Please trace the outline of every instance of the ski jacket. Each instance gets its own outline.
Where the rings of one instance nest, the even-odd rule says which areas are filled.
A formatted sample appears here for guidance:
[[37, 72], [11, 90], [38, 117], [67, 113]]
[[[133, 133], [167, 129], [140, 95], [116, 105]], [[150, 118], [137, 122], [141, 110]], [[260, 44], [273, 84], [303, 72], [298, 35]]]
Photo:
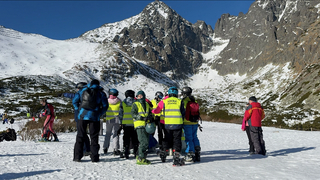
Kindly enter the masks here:
[[[101, 116], [107, 111], [109, 105], [107, 100], [106, 95], [103, 91], [103, 89], [101, 86], [94, 84], [92, 85], [88, 84], [88, 86], [79, 91], [79, 96], [75, 96], [73, 100], [73, 104], [75, 108], [75, 110], [78, 110], [79, 109], [78, 119], [80, 120], [84, 120], [99, 121]], [[83, 95], [84, 93], [87, 89], [96, 90], [97, 90], [98, 93], [96, 97], [95, 101], [97, 105], [92, 109], [86, 109], [80, 106], [84, 103], [82, 100]]]
[[[187, 106], [188, 102], [193, 101], [193, 102], [197, 102], [193, 96], [190, 97], [188, 96], [182, 100], [184, 104], [184, 108], [187, 110]], [[197, 122], [191, 122], [185, 118], [188, 118], [189, 120], [189, 116], [190, 112], [191, 111], [187, 112], [186, 113], [184, 120], [184, 125], [195, 125], [199, 123]]]
[[[127, 97], [122, 103], [122, 107], [121, 105], [119, 113], [119, 117], [121, 124], [122, 124], [126, 126], [133, 126], [133, 120], [131, 112], [133, 103], [135, 102], [135, 99], [131, 97]], [[131, 118], [132, 122], [132, 124], [130, 123], [126, 123], [128, 122], [126, 118]], [[130, 108], [130, 112], [126, 112], [129, 110], [128, 105]], [[128, 113], [130, 114], [127, 114]]]
[[246, 121], [250, 119], [251, 125], [252, 126], [257, 127], [261, 127], [261, 123], [262, 119], [264, 119], [265, 116], [264, 111], [260, 103], [256, 102], [252, 102], [246, 109], [244, 117], [245, 122]]
[[146, 108], [143, 107], [141, 102], [139, 100], [133, 103], [131, 113], [133, 118], [134, 124], [134, 128], [136, 129], [141, 128], [145, 128], [147, 120], [152, 118], [151, 108], [150, 107], [148, 103], [145, 104]]
[[62, 95], [63, 97], [73, 99], [75, 97], [76, 93], [62, 93]]
[[[179, 123], [171, 123], [171, 120], [167, 121], [168, 117], [169, 117], [168, 114], [166, 116], [166, 109], [165, 105], [167, 102], [166, 103], [164, 102], [173, 97], [167, 97], [169, 98], [165, 98], [161, 101], [159, 103], [156, 109], [152, 110], [152, 113], [157, 114], [161, 112], [161, 110], [163, 110], [165, 117], [164, 115], [165, 129], [172, 130], [174, 130], [182, 128], [183, 124], [182, 122], [181, 125], [179, 121]], [[183, 119], [185, 115], [185, 110], [183, 101], [179, 100], [181, 101], [179, 107], [178, 106], [181, 116], [182, 120]], [[167, 114], [170, 110], [171, 109], [167, 109]], [[170, 108], [169, 106], [168, 108]]]
[[45, 116], [48, 116], [55, 117], [54, 113], [54, 109], [52, 105], [48, 103], [46, 103], [45, 107], [44, 105], [44, 110], [45, 110], [43, 114], [41, 115]]
[[110, 98], [108, 100], [109, 106], [107, 111], [106, 112], [106, 123], [108, 124], [113, 123], [117, 123], [121, 124], [120, 117], [119, 119], [120, 110], [122, 107], [122, 103], [121, 101], [118, 97], [114, 99]]
[[[80, 95], [79, 92], [81, 92], [82, 89], [88, 86], [84, 86], [83, 88], [79, 90], [75, 93], [63, 93], [63, 96], [69, 98], [71, 98], [73, 95], [72, 102], [74, 109], [75, 113], [74, 111], [74, 118], [77, 123], [78, 119], [79, 109], [81, 101]], [[79, 100], [80, 98], [80, 101], [77, 100]], [[66, 94], [68, 95], [65, 95]]]

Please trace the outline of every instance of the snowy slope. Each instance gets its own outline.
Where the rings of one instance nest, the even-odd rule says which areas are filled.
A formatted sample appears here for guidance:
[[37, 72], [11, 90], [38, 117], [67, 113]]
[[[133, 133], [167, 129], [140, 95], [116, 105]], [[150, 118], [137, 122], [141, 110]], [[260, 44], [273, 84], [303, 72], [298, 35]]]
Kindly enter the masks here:
[[[83, 158], [83, 162], [77, 163], [72, 161], [73, 155], [73, 148], [75, 141], [75, 133], [63, 133], [58, 135], [61, 142], [55, 143], [46, 143], [24, 142], [19, 140], [14, 142], [1, 142], [0, 169], [0, 179], [171, 179], [239, 179], [318, 179], [320, 175], [318, 169], [320, 162], [318, 156], [320, 152], [320, 132], [311, 132], [287, 130], [263, 127], [268, 157], [258, 155], [248, 156], [248, 142], [245, 132], [240, 130], [240, 125], [208, 122], [203, 122], [204, 127], [203, 132], [199, 132], [199, 136], [202, 149], [202, 158], [200, 163], [188, 163], [182, 167], [172, 167], [172, 157], [169, 157], [167, 162], [161, 163], [160, 158], [153, 154], [149, 154], [148, 157], [151, 161], [151, 165], [147, 166], [140, 166], [135, 164], [135, 161], [131, 155], [130, 160], [125, 160], [112, 156], [101, 156], [101, 162], [96, 163], [92, 163], [88, 157]], [[100, 144], [102, 144], [104, 137], [100, 135]], [[1, 130], [6, 126], [0, 124]]]

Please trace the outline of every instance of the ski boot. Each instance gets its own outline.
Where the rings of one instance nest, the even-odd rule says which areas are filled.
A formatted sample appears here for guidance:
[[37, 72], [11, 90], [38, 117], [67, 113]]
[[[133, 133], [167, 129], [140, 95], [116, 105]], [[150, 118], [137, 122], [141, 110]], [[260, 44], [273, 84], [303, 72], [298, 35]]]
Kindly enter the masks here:
[[120, 150], [118, 150], [114, 149], [113, 155], [116, 156], [120, 155]]
[[125, 152], [124, 148], [121, 152], [120, 150], [120, 158], [124, 158], [125, 157], [124, 154], [125, 153], [124, 150]]
[[124, 151], [124, 155], [126, 159], [130, 159], [129, 158], [130, 151], [129, 146], [126, 146]]
[[59, 142], [59, 140], [56, 134], [54, 132], [53, 137], [54, 135], [54, 140], [52, 141]]
[[186, 155], [185, 161], [188, 162], [195, 162], [195, 154], [191, 151], [187, 153], [189, 154]]
[[200, 146], [196, 146], [195, 149], [195, 160], [196, 162], [200, 162], [200, 155], [201, 147]]
[[167, 153], [168, 149], [167, 151], [161, 150], [159, 154], [160, 157], [162, 162], [165, 162], [166, 161], [166, 157], [168, 152]]
[[180, 155], [180, 153], [178, 152], [174, 152], [173, 159], [173, 166], [183, 166], [185, 163], [183, 157], [181, 160]]
[[108, 151], [108, 148], [104, 148], [106, 149], [103, 149], [105, 155], [107, 155]]
[[141, 165], [148, 165], [152, 163], [148, 160], [144, 158], [137, 158], [137, 160], [136, 164]]

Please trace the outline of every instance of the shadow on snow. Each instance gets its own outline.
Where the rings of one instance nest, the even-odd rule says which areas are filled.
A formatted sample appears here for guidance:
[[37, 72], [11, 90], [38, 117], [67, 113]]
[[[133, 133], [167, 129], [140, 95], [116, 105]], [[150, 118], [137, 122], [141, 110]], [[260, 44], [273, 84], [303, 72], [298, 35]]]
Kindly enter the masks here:
[[[231, 160], [251, 159], [261, 159], [266, 158], [269, 156], [274, 156], [272, 157], [281, 156], [285, 156], [289, 154], [305, 151], [312, 150], [316, 148], [314, 147], [299, 147], [297, 148], [290, 148], [273, 151], [269, 152], [267, 150], [267, 156], [259, 155], [249, 155], [248, 151], [243, 149], [227, 150], [225, 150], [205, 151], [201, 152], [201, 162], [210, 162], [214, 161]], [[221, 155], [223, 156], [218, 156]]]
[[5, 173], [0, 175], [0, 179], [10, 179], [25, 178], [31, 176], [43, 174], [55, 172], [58, 172], [62, 170], [58, 169], [56, 170], [49, 170], [35, 171], [29, 172], [13, 173]]
[[39, 154], [1, 154], [0, 157], [4, 157], [11, 156], [9, 157], [14, 156], [12, 157], [17, 156], [31, 156], [40, 155], [44, 155], [47, 153], [41, 153]]

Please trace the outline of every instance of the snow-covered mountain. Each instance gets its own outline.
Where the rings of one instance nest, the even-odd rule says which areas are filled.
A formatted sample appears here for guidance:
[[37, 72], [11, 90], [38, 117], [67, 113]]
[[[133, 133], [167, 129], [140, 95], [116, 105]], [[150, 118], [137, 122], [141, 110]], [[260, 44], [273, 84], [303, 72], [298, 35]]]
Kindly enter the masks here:
[[[28, 78], [37, 75], [39, 86], [46, 84], [39, 77], [44, 76], [53, 82], [63, 81], [76, 83], [82, 81], [89, 81], [93, 78], [99, 79], [106, 90], [110, 88], [118, 88], [123, 99], [123, 94], [127, 89], [146, 90], [148, 98], [153, 98], [153, 94], [157, 91], [163, 91], [174, 85], [179, 87], [188, 86], [192, 87], [196, 96], [201, 99], [202, 109], [212, 120], [231, 120], [238, 119], [243, 112], [248, 96], [256, 95], [265, 107], [267, 114], [265, 124], [293, 125], [297, 122], [313, 121], [319, 117], [320, 103], [314, 99], [319, 99], [319, 74], [318, 36], [320, 4], [315, 1], [308, 2], [299, 0], [292, 1], [258, 0], [252, 4], [247, 14], [239, 13], [239, 16], [222, 15], [216, 24], [214, 30], [202, 20], [193, 24], [182, 17], [164, 3], [156, 0], [145, 7], [141, 13], [125, 20], [118, 22], [106, 24], [96, 29], [86, 32], [78, 38], [61, 41], [49, 39], [40, 35], [23, 33], [0, 26], [0, 65], [2, 81], [17, 82], [13, 76], [22, 76]], [[13, 99], [8, 83], [1, 86], [1, 99]], [[12, 109], [3, 107], [2, 111], [7, 110]], [[24, 92], [25, 87], [19, 90]], [[64, 91], [62, 86], [59, 91]]]

